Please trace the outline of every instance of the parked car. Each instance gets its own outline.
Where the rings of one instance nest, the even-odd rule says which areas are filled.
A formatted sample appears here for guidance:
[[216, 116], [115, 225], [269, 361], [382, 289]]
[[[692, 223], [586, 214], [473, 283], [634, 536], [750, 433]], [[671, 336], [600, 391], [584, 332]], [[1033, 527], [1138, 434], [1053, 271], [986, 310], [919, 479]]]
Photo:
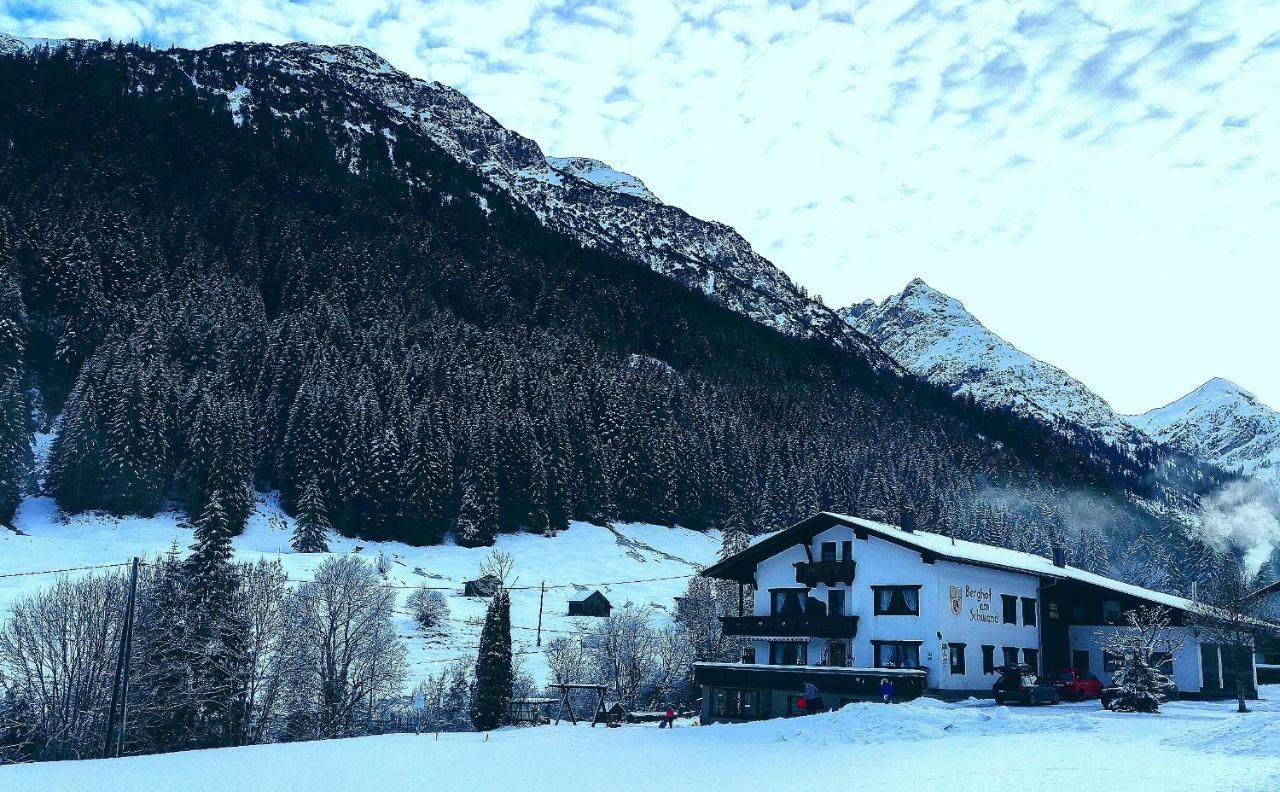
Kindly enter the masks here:
[[999, 676], [992, 689], [996, 704], [1019, 703], [1026, 705], [1044, 704], [1058, 704], [1062, 697], [1053, 685], [1041, 681], [1030, 666], [1023, 664], [997, 667], [995, 671]]
[[[1159, 690], [1157, 697], [1159, 704], [1178, 699], [1179, 695], [1179, 690], [1175, 682], [1163, 674], [1159, 674]], [[1120, 692], [1118, 687], [1106, 687], [1101, 690], [1100, 699], [1103, 708], [1110, 710], [1113, 702]]]
[[1100, 680], [1089, 671], [1075, 668], [1065, 668], [1052, 672], [1050, 678], [1053, 685], [1058, 691], [1061, 698], [1065, 700], [1082, 701], [1086, 699], [1096, 698], [1100, 696], [1103, 686]]

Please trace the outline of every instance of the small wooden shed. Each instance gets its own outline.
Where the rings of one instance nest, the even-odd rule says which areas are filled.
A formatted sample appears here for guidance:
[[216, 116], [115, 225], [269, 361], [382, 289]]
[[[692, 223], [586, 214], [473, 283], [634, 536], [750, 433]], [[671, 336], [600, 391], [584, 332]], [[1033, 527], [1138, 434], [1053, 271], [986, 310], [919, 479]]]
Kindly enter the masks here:
[[612, 607], [610, 601], [598, 590], [582, 600], [571, 600], [568, 604], [568, 616], [598, 617], [605, 618], [610, 616]]
[[501, 582], [495, 575], [487, 575], [475, 580], [464, 581], [463, 595], [469, 597], [492, 597], [498, 590], [501, 586]]

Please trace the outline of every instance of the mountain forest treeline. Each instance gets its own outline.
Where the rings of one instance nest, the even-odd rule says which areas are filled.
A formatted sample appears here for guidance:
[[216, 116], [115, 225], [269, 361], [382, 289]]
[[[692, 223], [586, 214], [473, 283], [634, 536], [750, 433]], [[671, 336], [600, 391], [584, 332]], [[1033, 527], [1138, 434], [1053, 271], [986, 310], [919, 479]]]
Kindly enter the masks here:
[[[487, 545], [502, 531], [556, 532], [571, 519], [640, 521], [758, 533], [826, 508], [894, 520], [911, 508], [922, 528], [1043, 553], [1055, 536], [1081, 545], [1080, 561], [1104, 568], [1199, 556], [1199, 545], [1176, 524], [1134, 506], [1133, 497], [1192, 500], [1224, 475], [1182, 459], [1132, 457], [955, 399], [910, 378], [876, 370], [858, 355], [817, 340], [792, 339], [737, 315], [624, 258], [588, 250], [552, 232], [431, 144], [401, 137], [393, 153], [371, 137], [358, 173], [344, 165], [324, 129], [305, 119], [265, 114], [238, 126], [225, 103], [202, 97], [166, 54], [132, 45], [101, 45], [0, 58], [0, 522], [11, 518], [21, 490], [32, 488], [30, 433], [56, 429], [43, 486], [64, 510], [149, 514], [173, 503], [222, 548], [252, 510], [254, 489], [276, 489], [293, 512], [303, 494], [343, 534], [429, 545], [452, 535], [463, 545]], [[411, 160], [420, 179], [399, 178], [396, 163]]]

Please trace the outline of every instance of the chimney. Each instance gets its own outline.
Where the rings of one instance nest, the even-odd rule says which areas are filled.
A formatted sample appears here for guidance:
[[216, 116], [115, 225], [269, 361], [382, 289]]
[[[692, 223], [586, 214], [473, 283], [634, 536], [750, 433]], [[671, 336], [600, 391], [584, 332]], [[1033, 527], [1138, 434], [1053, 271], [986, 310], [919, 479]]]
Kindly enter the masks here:
[[908, 506], [903, 506], [901, 512], [901, 522], [900, 526], [906, 533], [914, 533], [915, 527], [915, 517], [913, 509]]
[[1066, 564], [1066, 548], [1059, 544], [1054, 544], [1052, 547], [1052, 561], [1055, 567], [1065, 568]]

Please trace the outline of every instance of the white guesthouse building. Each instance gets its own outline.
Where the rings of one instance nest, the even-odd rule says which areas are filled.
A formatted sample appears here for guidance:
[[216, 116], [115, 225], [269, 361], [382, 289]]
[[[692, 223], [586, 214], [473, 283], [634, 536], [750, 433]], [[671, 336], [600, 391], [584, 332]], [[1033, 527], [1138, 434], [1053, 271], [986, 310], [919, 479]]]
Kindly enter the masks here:
[[725, 634], [748, 638], [751, 647], [741, 663], [698, 663], [694, 675], [703, 692], [703, 722], [758, 719], [799, 713], [795, 702], [808, 681], [818, 688], [826, 706], [876, 698], [882, 678], [894, 681], [895, 697], [990, 695], [995, 667], [1022, 662], [1043, 673], [1072, 667], [1090, 671], [1109, 684], [1113, 658], [1104, 657], [1101, 634], [1118, 629], [1123, 613], [1147, 602], [1170, 608], [1182, 646], [1167, 660], [1165, 668], [1184, 695], [1218, 696], [1231, 682], [1230, 654], [1204, 641], [1183, 616], [1199, 606], [1186, 599], [1130, 585], [1069, 566], [1060, 552], [1052, 559], [825, 512], [762, 539], [745, 550], [706, 569], [703, 575], [739, 582], [741, 592], [754, 586], [754, 602], [740, 598], [739, 615], [723, 618]]

